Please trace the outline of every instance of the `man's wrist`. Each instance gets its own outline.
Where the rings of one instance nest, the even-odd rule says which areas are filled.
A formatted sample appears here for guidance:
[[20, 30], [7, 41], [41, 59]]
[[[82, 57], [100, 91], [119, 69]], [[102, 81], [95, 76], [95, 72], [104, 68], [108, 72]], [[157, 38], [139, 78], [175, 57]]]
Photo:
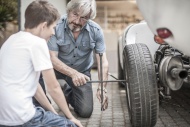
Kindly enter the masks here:
[[72, 70], [72, 72], [71, 70], [69, 76], [71, 77], [77, 73], [77, 71], [76, 70]]
[[[107, 89], [104, 87], [103, 86], [103, 91], [106, 93], [107, 93]], [[98, 91], [102, 90], [101, 87], [98, 87], [97, 91]]]

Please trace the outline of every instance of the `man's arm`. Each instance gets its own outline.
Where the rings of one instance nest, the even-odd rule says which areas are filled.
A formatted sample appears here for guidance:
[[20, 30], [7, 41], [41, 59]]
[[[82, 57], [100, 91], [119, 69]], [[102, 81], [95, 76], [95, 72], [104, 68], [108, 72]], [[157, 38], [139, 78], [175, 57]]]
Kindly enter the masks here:
[[[108, 98], [106, 94], [107, 92], [106, 88], [107, 84], [108, 83], [103, 83], [103, 102], [102, 102], [101, 98], [101, 84], [98, 85], [98, 87], [96, 95], [100, 102], [101, 102], [103, 103], [103, 109], [103, 110], [107, 109], [108, 105]], [[106, 53], [103, 53], [102, 58], [102, 71], [103, 81], [109, 80], [108, 79], [108, 71], [109, 67], [108, 62], [106, 55]], [[100, 58], [99, 54], [96, 54], [97, 61], [98, 67], [98, 74], [99, 80], [101, 79], [100, 70]]]
[[39, 83], [36, 91], [36, 92], [34, 96], [36, 100], [40, 103], [45, 110], [51, 111], [55, 113], [56, 115], [57, 113], [53, 107], [50, 103], [45, 94], [40, 84]]
[[50, 69], [42, 71], [42, 74], [45, 82], [47, 86], [47, 90], [50, 95], [54, 101], [59, 107], [63, 112], [67, 118], [74, 122], [77, 126], [82, 127], [82, 125], [71, 113], [69, 109], [64, 95], [61, 89], [60, 85], [57, 80], [55, 76], [54, 70], [53, 69]]
[[88, 76], [85, 75], [70, 67], [65, 64], [60, 60], [58, 58], [58, 52], [56, 51], [50, 51], [51, 60], [53, 64], [54, 69], [55, 69], [61, 73], [62, 73], [72, 78], [73, 83], [77, 86], [83, 85], [84, 84], [88, 81], [90, 80]]

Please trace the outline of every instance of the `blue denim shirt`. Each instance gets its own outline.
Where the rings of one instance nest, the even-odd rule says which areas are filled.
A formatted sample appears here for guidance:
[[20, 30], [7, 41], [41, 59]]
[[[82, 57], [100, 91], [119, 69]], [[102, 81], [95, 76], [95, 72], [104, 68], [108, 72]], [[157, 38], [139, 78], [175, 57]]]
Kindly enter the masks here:
[[55, 30], [55, 35], [51, 37], [51, 38], [48, 43], [48, 46], [50, 50], [54, 51], [58, 51], [58, 58], [67, 65], [75, 69], [80, 72], [83, 72], [89, 69], [90, 69], [93, 64], [93, 50], [97, 53], [104, 53], [106, 48], [104, 41], [104, 37], [103, 32], [100, 26], [94, 22], [90, 20], [86, 23], [86, 24], [82, 29], [76, 41], [75, 40], [67, 24], [67, 15], [65, 15], [59, 20]]

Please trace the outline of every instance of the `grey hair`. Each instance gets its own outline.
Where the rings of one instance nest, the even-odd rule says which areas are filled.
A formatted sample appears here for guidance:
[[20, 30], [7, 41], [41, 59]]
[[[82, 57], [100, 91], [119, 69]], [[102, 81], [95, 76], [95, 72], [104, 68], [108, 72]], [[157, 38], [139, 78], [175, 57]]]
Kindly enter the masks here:
[[73, 11], [80, 12], [78, 11], [82, 12], [80, 14], [80, 16], [85, 16], [89, 14], [91, 11], [90, 18], [90, 19], [94, 19], [96, 16], [96, 4], [95, 0], [70, 0], [70, 1], [67, 5], [67, 13], [71, 12], [69, 11]]

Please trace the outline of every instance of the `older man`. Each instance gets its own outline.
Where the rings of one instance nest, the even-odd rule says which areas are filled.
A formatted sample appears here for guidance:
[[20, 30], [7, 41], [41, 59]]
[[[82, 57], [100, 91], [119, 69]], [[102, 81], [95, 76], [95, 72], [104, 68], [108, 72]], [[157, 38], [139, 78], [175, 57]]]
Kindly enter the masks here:
[[[67, 83], [63, 89], [65, 95], [68, 103], [72, 106], [77, 114], [82, 117], [90, 117], [92, 113], [93, 109], [93, 94], [92, 87], [91, 83], [88, 83], [91, 77], [91, 68], [93, 64], [93, 50], [95, 51], [98, 65], [98, 70], [100, 70], [100, 60], [99, 53], [103, 54], [102, 56], [103, 76], [103, 80], [107, 80], [108, 64], [107, 58], [105, 52], [106, 48], [105, 46], [103, 32], [100, 26], [91, 20], [91, 19], [95, 18], [96, 14], [96, 5], [95, 0], [71, 0], [67, 5], [67, 15], [63, 15], [57, 25], [55, 31], [55, 36], [52, 36], [48, 44], [50, 52], [51, 58], [55, 71], [56, 75], [58, 79], [64, 79]], [[104, 98], [103, 103], [103, 110], [107, 109], [108, 103], [108, 98], [106, 95], [107, 90], [106, 89], [106, 82], [103, 88], [103, 94]], [[99, 83], [97, 94], [97, 98], [101, 101], [101, 91], [100, 93], [101, 88]], [[99, 75], [100, 78], [100, 72]]]

